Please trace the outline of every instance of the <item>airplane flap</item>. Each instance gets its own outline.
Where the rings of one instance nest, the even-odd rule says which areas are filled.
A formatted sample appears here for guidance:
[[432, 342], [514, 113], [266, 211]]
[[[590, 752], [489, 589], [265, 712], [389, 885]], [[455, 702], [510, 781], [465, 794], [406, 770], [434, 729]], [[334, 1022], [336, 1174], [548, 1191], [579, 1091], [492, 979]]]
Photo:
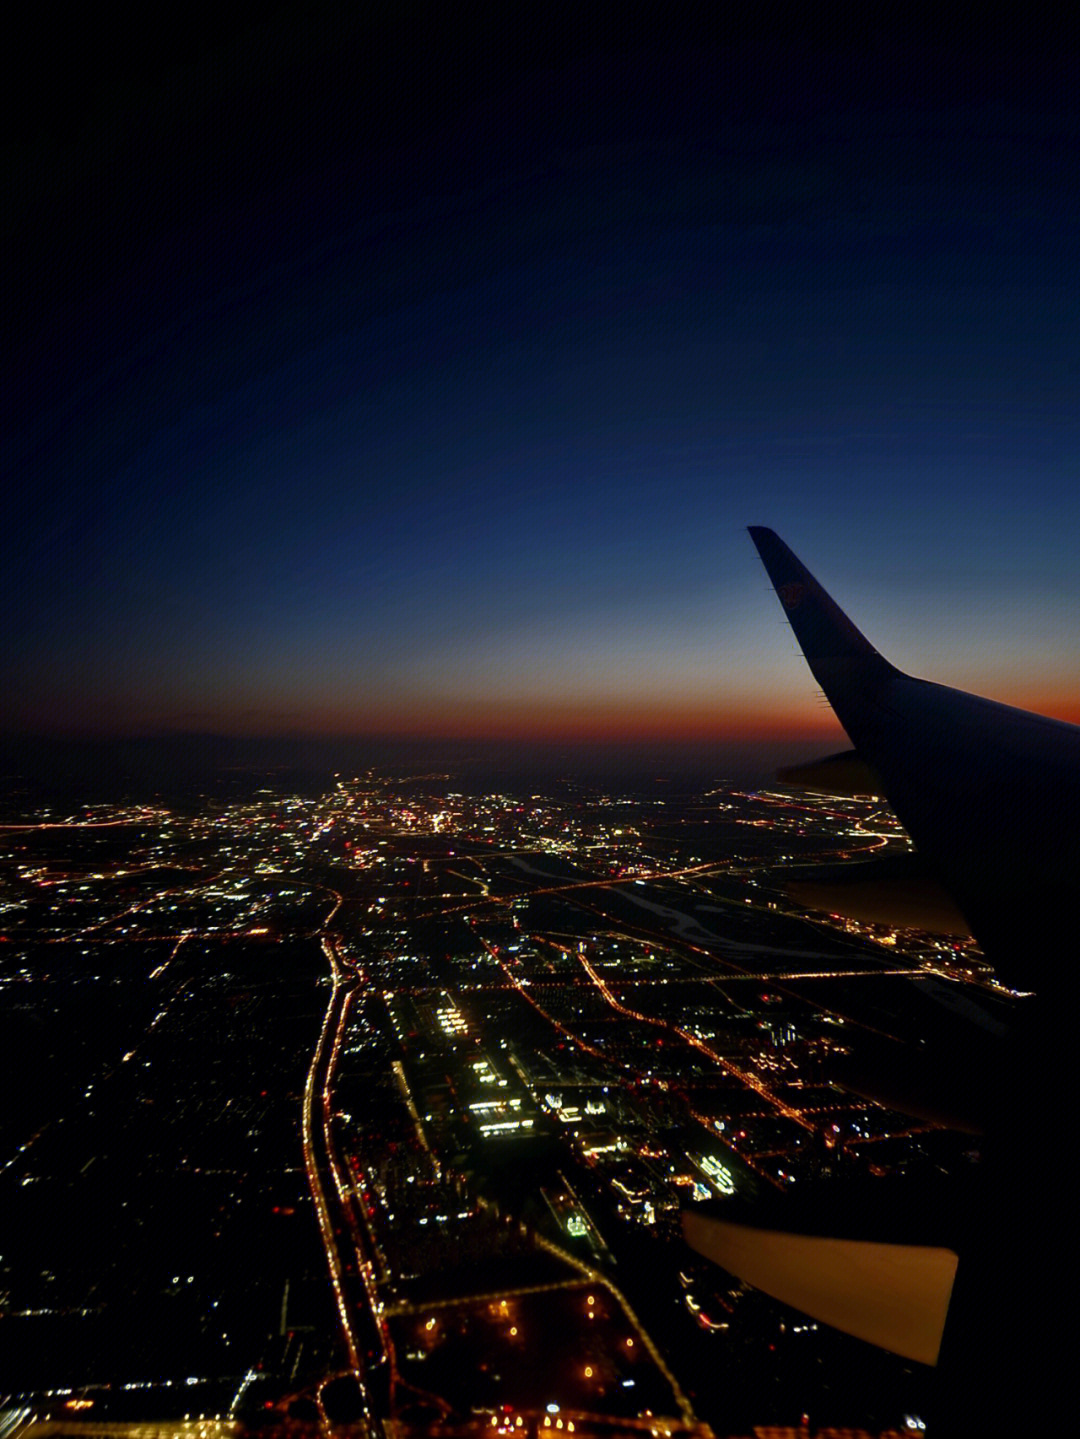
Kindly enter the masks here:
[[937, 1362], [957, 1264], [957, 1254], [944, 1248], [812, 1236], [750, 1227], [690, 1211], [682, 1212], [684, 1236], [694, 1250], [771, 1296], [840, 1330], [902, 1356], [932, 1366]]
[[853, 749], [805, 763], [783, 767], [777, 771], [777, 779], [791, 786], [829, 795], [846, 796], [884, 796], [884, 789], [880, 779], [870, 765]]
[[815, 909], [864, 923], [919, 930], [965, 938], [971, 938], [970, 925], [945, 889], [916, 862], [907, 873], [897, 872], [872, 862], [851, 866], [851, 873], [835, 877], [788, 880], [785, 886], [787, 894], [801, 906]]

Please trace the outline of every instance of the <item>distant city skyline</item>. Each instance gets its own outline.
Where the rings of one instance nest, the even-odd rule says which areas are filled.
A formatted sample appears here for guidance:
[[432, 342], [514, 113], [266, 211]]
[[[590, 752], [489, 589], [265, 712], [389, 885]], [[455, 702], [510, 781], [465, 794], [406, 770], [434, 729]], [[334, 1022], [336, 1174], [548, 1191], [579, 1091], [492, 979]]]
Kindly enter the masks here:
[[779, 618], [744, 526], [775, 528], [898, 667], [1068, 720], [1080, 720], [1076, 550], [1080, 531], [1076, 119], [1067, 51], [990, 43], [964, 54], [873, 34], [836, 45], [633, 33], [579, 42], [417, 33], [384, 21], [358, 30], [283, 10], [267, 22], [149, 51], [138, 70], [114, 58], [98, 83], [55, 60], [26, 119], [13, 190], [15, 254], [7, 472], [11, 494], [0, 569], [9, 642], [0, 733], [117, 736], [179, 733], [598, 745], [843, 746]]

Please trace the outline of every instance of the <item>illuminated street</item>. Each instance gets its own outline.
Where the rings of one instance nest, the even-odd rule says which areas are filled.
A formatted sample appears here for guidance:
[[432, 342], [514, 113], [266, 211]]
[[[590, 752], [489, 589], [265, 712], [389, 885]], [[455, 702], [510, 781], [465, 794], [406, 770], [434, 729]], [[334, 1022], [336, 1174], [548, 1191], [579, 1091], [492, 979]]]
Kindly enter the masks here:
[[[447, 775], [370, 774], [306, 796], [263, 788], [244, 802], [11, 821], [6, 829], [3, 994], [117, 991], [121, 1000], [93, 1032], [58, 1001], [54, 1024], [83, 1045], [55, 1058], [49, 1086], [8, 1122], [4, 1175], [25, 1226], [35, 1195], [41, 1253], [58, 1242], [66, 1211], [59, 1175], [75, 1167], [93, 1250], [12, 1274], [8, 1332], [35, 1378], [25, 1403], [61, 1406], [67, 1393], [118, 1422], [139, 1397], [184, 1393], [185, 1412], [216, 1422], [263, 1410], [426, 1434], [559, 1429], [601, 1434], [613, 1422], [705, 1434], [754, 1413], [778, 1338], [791, 1331], [825, 1374], [854, 1343], [795, 1326], [780, 1307], [690, 1256], [680, 1236], [685, 1205], [828, 1185], [857, 1170], [893, 1176], [964, 1164], [965, 1138], [838, 1088], [832, 1073], [849, 1050], [916, 1035], [915, 990], [961, 972], [980, 987], [992, 980], [969, 945], [812, 914], [787, 899], [782, 874], [907, 844], [880, 806], [723, 789], [680, 797], [567, 789], [549, 796], [463, 790]], [[35, 1334], [62, 1333], [74, 1317], [104, 1341], [90, 1364], [71, 1354], [57, 1370]], [[185, 1259], [152, 1238], [164, 1183], [185, 1199]], [[169, 1146], [142, 1137], [168, 1083], [179, 1097]], [[234, 1269], [265, 1254], [264, 1285], [240, 1308]], [[876, 1387], [905, 1387], [885, 1356], [873, 1358]], [[111, 1175], [129, 1176], [119, 1210], [103, 1204]], [[112, 1351], [104, 1338], [138, 1322], [140, 1339]]]

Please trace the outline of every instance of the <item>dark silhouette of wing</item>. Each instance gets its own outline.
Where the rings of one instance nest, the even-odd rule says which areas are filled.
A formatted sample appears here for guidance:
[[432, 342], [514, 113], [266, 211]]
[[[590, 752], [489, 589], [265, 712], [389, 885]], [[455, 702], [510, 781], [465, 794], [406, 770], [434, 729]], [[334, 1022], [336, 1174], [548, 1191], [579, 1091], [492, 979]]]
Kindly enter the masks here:
[[926, 870], [957, 904], [1004, 984], [1028, 992], [1061, 966], [1057, 954], [1061, 932], [1074, 924], [1080, 858], [1080, 731], [1078, 727], [903, 674], [876, 651], [787, 546], [768, 528], [752, 527], [751, 534], [810, 667], [862, 761], [880, 780], [880, 788], [912, 839]]
[[[953, 1187], [951, 1207], [912, 1188], [910, 1210], [867, 1207], [851, 1225], [818, 1196], [818, 1211], [764, 1205], [684, 1214], [684, 1232], [694, 1248], [775, 1296], [884, 1347], [932, 1365], [940, 1359], [941, 1389], [934, 1433], [1045, 1433], [1072, 1404], [1071, 1327], [1059, 1320], [1050, 1291], [1070, 1304], [1080, 1264], [1074, 1199], [1062, 1165], [1075, 1140], [1068, 1113], [1076, 1087], [1077, 966], [1074, 935], [1080, 872], [1080, 728], [904, 674], [881, 655], [771, 528], [751, 527], [750, 533], [811, 669], [855, 749], [789, 773], [792, 782], [884, 794], [915, 845], [921, 912], [936, 912], [943, 928], [973, 934], [1004, 984], [1015, 991], [1006, 1039], [998, 1041], [984, 1079], [975, 1074], [985, 1130], [982, 1161], [970, 1182]], [[942, 1110], [964, 1085], [949, 1082], [949, 1062], [968, 1070], [972, 1049], [962, 1041], [934, 1069]], [[873, 894], [865, 885], [859, 903], [897, 905], [900, 896], [883, 894], [884, 870]]]

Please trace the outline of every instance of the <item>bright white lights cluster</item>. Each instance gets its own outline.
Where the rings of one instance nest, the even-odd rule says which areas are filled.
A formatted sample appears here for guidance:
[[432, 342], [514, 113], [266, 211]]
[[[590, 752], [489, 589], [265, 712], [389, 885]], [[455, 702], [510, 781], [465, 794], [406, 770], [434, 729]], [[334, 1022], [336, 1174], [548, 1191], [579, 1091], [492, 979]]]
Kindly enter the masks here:
[[735, 1182], [731, 1171], [717, 1159], [712, 1156], [702, 1156], [698, 1162], [701, 1169], [713, 1182], [722, 1194], [731, 1196], [735, 1193]]

